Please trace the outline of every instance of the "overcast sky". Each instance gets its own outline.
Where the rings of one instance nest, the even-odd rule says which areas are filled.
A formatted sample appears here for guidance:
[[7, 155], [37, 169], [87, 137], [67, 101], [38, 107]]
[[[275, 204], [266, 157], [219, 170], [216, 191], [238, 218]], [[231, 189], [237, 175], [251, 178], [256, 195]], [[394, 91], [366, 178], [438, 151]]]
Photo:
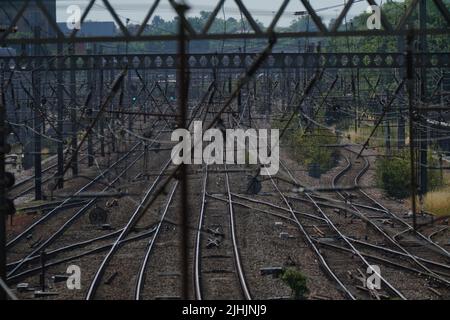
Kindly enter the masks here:
[[[153, 0], [109, 0], [123, 21], [127, 18], [131, 19], [131, 23], [140, 23], [143, 19], [153, 3]], [[268, 25], [273, 18], [274, 13], [279, 9], [283, 0], [242, 0], [244, 4], [256, 19]], [[311, 3], [315, 9], [321, 9], [319, 12], [325, 22], [328, 22], [331, 18], [335, 18], [343, 8], [344, 0], [312, 0]], [[68, 5], [78, 4], [83, 12], [90, 0], [57, 0], [57, 15], [58, 21], [65, 22], [69, 14], [66, 12]], [[196, 15], [201, 11], [212, 11], [219, 0], [187, 0], [186, 2], [193, 8], [188, 15]], [[102, 0], [97, 0], [92, 10], [87, 19], [99, 21], [111, 21], [112, 18], [104, 6]], [[294, 17], [294, 12], [305, 10], [300, 0], [291, 0], [279, 25], [286, 26]], [[240, 14], [234, 0], [225, 0], [225, 10], [219, 13], [219, 17], [232, 17], [239, 18]], [[168, 0], [162, 0], [155, 14], [167, 19], [173, 18], [174, 14], [173, 10], [170, 6]], [[360, 1], [354, 4], [350, 13], [350, 17], [365, 11], [368, 6], [366, 1]]]

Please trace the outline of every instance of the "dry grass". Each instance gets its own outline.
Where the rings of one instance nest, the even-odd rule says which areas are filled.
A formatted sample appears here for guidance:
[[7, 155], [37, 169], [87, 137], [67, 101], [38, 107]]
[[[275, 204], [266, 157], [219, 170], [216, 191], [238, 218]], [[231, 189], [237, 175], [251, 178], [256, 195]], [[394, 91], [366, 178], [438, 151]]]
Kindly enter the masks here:
[[446, 216], [450, 215], [450, 187], [448, 187], [443, 189], [427, 193], [424, 199], [424, 210], [438, 216]]
[[[426, 196], [424, 200], [424, 210], [428, 212], [432, 213], [438, 216], [450, 216], [450, 171], [444, 171], [443, 175], [443, 179], [445, 187], [439, 189], [434, 191], [429, 192]], [[444, 165], [447, 166], [447, 164]]]
[[[450, 172], [444, 170], [442, 180], [443, 178], [443, 187], [432, 191], [429, 191], [423, 200], [423, 211], [433, 214], [439, 217], [450, 216]], [[406, 199], [408, 206], [411, 206], [411, 198]], [[417, 198], [417, 204], [421, 204], [418, 196]], [[448, 163], [444, 163], [444, 166], [448, 166]]]
[[[359, 127], [357, 132], [354, 131], [354, 128], [349, 128], [343, 132], [343, 136], [349, 139], [353, 143], [361, 144], [365, 143], [368, 138], [372, 132], [373, 128], [373, 124], [369, 125], [365, 123]], [[369, 146], [376, 148], [383, 148], [385, 144], [385, 135], [383, 127], [379, 127], [371, 139]], [[397, 144], [398, 132], [396, 128], [394, 122], [391, 125], [391, 138], [393, 139], [390, 144], [394, 147]], [[408, 132], [406, 132], [405, 143], [409, 146], [409, 141]]]
[[[360, 127], [359, 127], [357, 132], [355, 132], [353, 128], [347, 130], [343, 132], [344, 137], [350, 140], [352, 143], [361, 144], [365, 143], [367, 139], [370, 135], [374, 127], [362, 126]], [[384, 134], [382, 129], [378, 129], [375, 133], [371, 140], [370, 146], [373, 147], [378, 146], [382, 146], [384, 143]]]

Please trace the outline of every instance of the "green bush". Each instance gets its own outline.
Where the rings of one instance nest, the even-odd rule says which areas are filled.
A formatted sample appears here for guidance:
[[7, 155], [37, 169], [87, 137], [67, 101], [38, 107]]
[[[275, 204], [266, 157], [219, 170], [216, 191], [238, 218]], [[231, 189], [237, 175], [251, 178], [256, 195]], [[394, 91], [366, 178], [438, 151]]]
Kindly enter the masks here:
[[[381, 158], [376, 161], [376, 177], [378, 186], [383, 189], [388, 196], [401, 199], [411, 196], [411, 188], [410, 155], [407, 151], [396, 154], [392, 157]], [[442, 186], [443, 182], [437, 170], [428, 170], [428, 188], [430, 191]], [[438, 161], [432, 157], [431, 151], [429, 154], [428, 162], [429, 166], [438, 166]]]
[[321, 129], [315, 129], [309, 133], [305, 133], [299, 130], [293, 137], [293, 143], [294, 155], [299, 162], [306, 166], [313, 164], [318, 164], [320, 168], [320, 173], [325, 173], [336, 165], [338, 155], [337, 148], [330, 147], [326, 147], [326, 145], [331, 145], [339, 143], [337, 137], [327, 130]]
[[[330, 130], [316, 127], [312, 129], [310, 128], [306, 131], [298, 125], [301, 121], [299, 116], [297, 115], [282, 138], [283, 142], [292, 148], [295, 159], [303, 165], [307, 167], [311, 164], [319, 164], [319, 174], [325, 173], [336, 165], [338, 156], [337, 148], [331, 148], [325, 146], [338, 143], [338, 138]], [[275, 121], [272, 124], [272, 128], [284, 130], [285, 122]]]
[[379, 186], [385, 191], [387, 195], [397, 198], [407, 198], [410, 194], [411, 182], [410, 184], [411, 179], [409, 159], [401, 158], [383, 158], [378, 160], [377, 159], [376, 169], [377, 181]]
[[309, 290], [307, 286], [307, 280], [305, 276], [299, 271], [294, 268], [288, 268], [283, 271], [281, 277], [282, 281], [288, 285], [291, 288], [294, 298], [298, 300], [305, 300]]
[[[308, 166], [314, 164], [318, 164], [320, 173], [321, 174], [325, 173], [336, 165], [338, 157], [337, 148], [327, 147], [325, 145], [333, 145], [338, 143], [338, 139], [330, 130], [316, 127], [308, 129], [307, 133], [299, 124], [300, 122], [300, 117], [296, 115], [290, 126], [282, 138], [283, 143], [289, 146], [293, 150], [292, 154], [294, 158], [304, 166]], [[284, 129], [285, 122], [277, 121], [272, 122], [272, 128]]]

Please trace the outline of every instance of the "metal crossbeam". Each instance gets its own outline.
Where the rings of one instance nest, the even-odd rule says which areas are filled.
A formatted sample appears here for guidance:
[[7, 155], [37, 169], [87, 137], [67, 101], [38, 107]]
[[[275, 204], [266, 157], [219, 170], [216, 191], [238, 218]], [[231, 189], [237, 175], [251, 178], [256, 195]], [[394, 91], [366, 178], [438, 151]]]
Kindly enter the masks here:
[[[160, 70], [177, 68], [176, 62], [178, 58], [177, 54], [116, 54], [114, 55], [82, 55], [66, 56], [62, 58], [62, 63], [58, 64], [54, 56], [0, 57], [0, 70], [10, 71], [14, 70], [23, 71], [31, 71], [40, 68], [44, 70], [71, 70], [70, 59], [74, 58], [76, 62], [73, 67], [76, 70], [90, 70], [94, 69], [115, 70], [122, 70], [126, 67], [137, 69], [149, 69]], [[265, 69], [302, 68], [310, 69], [323, 68], [351, 69], [356, 68], [366, 69], [371, 68], [405, 68], [405, 57], [403, 53], [272, 53], [260, 68]], [[242, 69], [247, 67], [257, 58], [257, 54], [229, 53], [231, 54], [190, 54], [187, 57], [190, 69]], [[429, 53], [427, 54], [414, 54], [414, 62], [416, 67], [433, 68], [443, 68], [450, 67], [450, 56], [445, 53]]]
[[[228, 33], [208, 34], [210, 28], [217, 18], [217, 14], [227, 0], [217, 0], [215, 7], [209, 18], [201, 28], [201, 32], [196, 32], [188, 19], [183, 17], [181, 21], [187, 31], [186, 40], [221, 40], [244, 39], [262, 39], [271, 37], [274, 30], [277, 38], [296, 38], [300, 37], [307, 38], [327, 37], [392, 36], [406, 36], [408, 31], [403, 28], [406, 21], [417, 4], [417, 1], [413, 1], [407, 5], [404, 15], [400, 19], [398, 24], [394, 27], [385, 14], [381, 11], [381, 22], [383, 30], [338, 30], [345, 17], [354, 5], [355, 1], [348, 1], [344, 6], [335, 23], [331, 28], [327, 28], [322, 21], [317, 9], [314, 9], [308, 0], [301, 0], [297, 5], [303, 5], [307, 13], [317, 26], [319, 31], [295, 32], [282, 31], [275, 29], [282, 15], [275, 15], [267, 30], [263, 31], [248, 9], [244, 6], [241, 0], [234, 0], [241, 12], [255, 32], [243, 33]], [[77, 37], [78, 31], [74, 29], [69, 37], [62, 38], [60, 31], [56, 28], [56, 23], [49, 22], [57, 32], [58, 37], [49, 36], [41, 39], [14, 39], [9, 37], [11, 32], [24, 13], [28, 2], [36, 2], [46, 16], [48, 12], [42, 8], [43, 4], [38, 0], [28, 0], [13, 19], [9, 30], [0, 36], [0, 44], [6, 45], [21, 44], [32, 44], [37, 43], [41, 44], [62, 42], [69, 43], [116, 42], [161, 41], [177, 41], [177, 34], [161, 35], [142, 35], [151, 17], [156, 13], [161, 1], [149, 2], [147, 14], [140, 25], [137, 33], [133, 36], [120, 19], [113, 5], [107, 0], [102, 1], [120, 28], [122, 35], [98, 37]], [[430, 28], [426, 30], [415, 30], [416, 34], [443, 35], [450, 33], [450, 10], [441, 0], [433, 0], [440, 14], [447, 21], [447, 26], [439, 28]], [[91, 0], [83, 12], [81, 19], [81, 29], [86, 17], [92, 9], [97, 0]], [[279, 8], [274, 8], [273, 12], [282, 12], [294, 0], [285, 0]], [[369, 5], [378, 5], [375, 0], [367, 0]], [[167, 0], [176, 11], [173, 0]]]

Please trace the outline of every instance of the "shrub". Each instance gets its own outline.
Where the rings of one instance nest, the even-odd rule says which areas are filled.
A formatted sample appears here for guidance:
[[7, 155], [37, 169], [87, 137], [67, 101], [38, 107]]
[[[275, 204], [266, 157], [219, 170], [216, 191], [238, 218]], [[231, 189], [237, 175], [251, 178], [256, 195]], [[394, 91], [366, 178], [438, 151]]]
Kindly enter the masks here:
[[291, 288], [294, 299], [301, 300], [305, 300], [306, 296], [309, 292], [307, 285], [307, 280], [305, 276], [299, 271], [294, 268], [288, 268], [283, 271], [281, 277], [282, 281], [286, 284]]
[[[317, 128], [309, 129], [307, 132], [299, 126], [300, 122], [300, 118], [297, 114], [282, 138], [283, 142], [292, 148], [294, 158], [304, 166], [308, 166], [314, 164], [319, 164], [319, 174], [325, 173], [336, 165], [338, 157], [338, 153], [337, 148], [326, 147], [326, 145], [338, 144], [338, 138], [330, 130], [322, 128]], [[279, 121], [274, 121], [272, 124], [272, 128], [283, 129], [286, 123]]]
[[320, 173], [325, 173], [336, 165], [338, 154], [336, 148], [326, 147], [326, 145], [331, 145], [339, 143], [337, 137], [327, 130], [321, 129], [315, 129], [310, 133], [305, 133], [299, 130], [293, 137], [293, 143], [294, 155], [299, 162], [306, 166], [313, 164], [318, 164], [320, 168]]
[[[410, 160], [410, 153], [405, 151], [397, 154], [392, 157], [381, 158], [377, 160], [376, 167], [376, 174], [378, 186], [383, 189], [388, 196], [401, 199], [405, 198], [411, 195], [411, 183]], [[428, 170], [428, 189], [433, 190], [443, 185], [443, 182], [439, 174], [436, 170]], [[437, 166], [437, 160], [433, 158], [430, 151], [430, 154], [428, 162], [430, 166]]]
[[385, 191], [387, 195], [397, 198], [405, 198], [410, 195], [411, 181], [410, 166], [409, 159], [403, 158], [399, 158], [396, 157], [392, 158], [382, 158], [377, 161], [376, 168], [377, 182], [380, 187]]

